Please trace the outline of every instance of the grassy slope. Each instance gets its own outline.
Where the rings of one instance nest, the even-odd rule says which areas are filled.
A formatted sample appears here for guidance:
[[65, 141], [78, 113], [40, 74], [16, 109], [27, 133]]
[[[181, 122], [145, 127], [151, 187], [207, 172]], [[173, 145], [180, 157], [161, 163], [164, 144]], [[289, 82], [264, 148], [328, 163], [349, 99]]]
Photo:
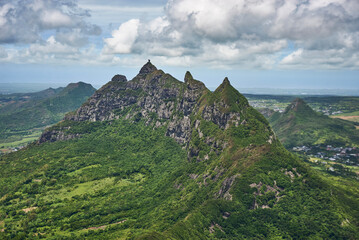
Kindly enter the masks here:
[[289, 105], [284, 113], [276, 113], [271, 116], [269, 120], [275, 132], [285, 146], [290, 147], [304, 145], [328, 144], [344, 146], [348, 145], [359, 146], [359, 133], [355, 128], [354, 124], [344, 120], [338, 119], [332, 119], [327, 116], [323, 115], [312, 110], [306, 103], [301, 101], [300, 103], [301, 107], [295, 110], [290, 108], [295, 102]]
[[[20, 236], [33, 236], [37, 233], [41, 233], [49, 239], [61, 236], [104, 238], [128, 238], [161, 236], [178, 239], [236, 238], [248, 237], [267, 238], [278, 236], [296, 238], [314, 236], [325, 238], [354, 236], [354, 227], [358, 218], [357, 193], [346, 192], [339, 185], [336, 189], [320, 178], [277, 144], [272, 145], [270, 149], [238, 151], [234, 146], [220, 157], [209, 162], [188, 162], [184, 150], [170, 138], [164, 137], [163, 130], [155, 131], [141, 123], [134, 125], [121, 120], [110, 124], [89, 123], [86, 127], [96, 129], [93, 133], [76, 140], [33, 146], [25, 150], [1, 158], [1, 190], [0, 222], [4, 221], [5, 232], [0, 234], [1, 238]], [[240, 174], [230, 193], [233, 197], [233, 201], [226, 201], [215, 197], [221, 185], [219, 181], [214, 180], [218, 172], [213, 168], [219, 164], [225, 170], [224, 175]], [[277, 203], [273, 192], [265, 193], [266, 187], [262, 189], [264, 195], [256, 197], [253, 193], [258, 191], [248, 185], [261, 182], [273, 188], [275, 180], [277, 186], [284, 189], [280, 192], [281, 200]], [[95, 227], [113, 224], [123, 220], [127, 222], [108, 227], [103, 230], [85, 230], [91, 227]], [[261, 205], [267, 205], [273, 208], [252, 210], [254, 198]], [[294, 169], [299, 173], [292, 181], [283, 171]], [[222, 230], [215, 226], [215, 232], [210, 234], [209, 229], [212, 224], [218, 224]], [[28, 213], [21, 210], [30, 207], [38, 207]], [[227, 220], [223, 218], [224, 211], [232, 213]], [[351, 223], [341, 228], [342, 222], [348, 219]], [[199, 175], [196, 179], [189, 178], [189, 174]], [[239, 144], [247, 144], [240, 140]]]

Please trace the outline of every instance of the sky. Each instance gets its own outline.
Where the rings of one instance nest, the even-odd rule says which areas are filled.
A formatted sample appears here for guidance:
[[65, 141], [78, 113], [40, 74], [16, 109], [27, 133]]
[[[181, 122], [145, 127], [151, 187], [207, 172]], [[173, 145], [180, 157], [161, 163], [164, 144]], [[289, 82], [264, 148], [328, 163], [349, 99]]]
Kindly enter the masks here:
[[227, 76], [235, 87], [242, 89], [250, 88], [313, 89], [340, 89], [359, 90], [359, 0], [353, 0], [167, 0], [0, 0], [0, 83], [41, 83], [51, 85], [65, 85], [71, 82], [85, 81], [98, 87], [106, 83], [116, 74], [124, 74], [129, 79], [133, 78], [148, 59], [159, 68], [181, 80], [188, 69], [195, 78], [204, 82], [211, 89], [215, 89]]

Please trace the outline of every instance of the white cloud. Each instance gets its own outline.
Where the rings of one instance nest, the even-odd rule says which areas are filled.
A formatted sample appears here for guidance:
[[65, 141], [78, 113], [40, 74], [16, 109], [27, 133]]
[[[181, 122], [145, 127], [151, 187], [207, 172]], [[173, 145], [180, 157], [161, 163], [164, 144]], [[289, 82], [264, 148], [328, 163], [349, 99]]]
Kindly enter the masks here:
[[115, 53], [117, 54], [130, 53], [133, 45], [138, 35], [138, 30], [140, 22], [139, 19], [133, 19], [121, 24], [121, 25], [118, 30], [114, 30], [112, 33], [112, 38], [107, 38], [103, 41], [105, 42], [104, 53]]
[[56, 41], [54, 36], [50, 36], [46, 41], [44, 44], [31, 44], [27, 51], [30, 55], [39, 55], [41, 56], [47, 54], [73, 54], [78, 52], [78, 49], [58, 42]]
[[[104, 52], [118, 54], [133, 54], [157, 57], [163, 61], [172, 64], [179, 60], [178, 65], [188, 64], [207, 65], [215, 67], [232, 66], [251, 68], [275, 68], [302, 67], [306, 65], [312, 68], [334, 68], [336, 63], [338, 67], [357, 67], [356, 58], [359, 48], [359, 12], [352, 9], [359, 10], [359, 2], [354, 0], [293, 0], [289, 1], [277, 0], [229, 0], [225, 1], [215, 0], [169, 0], [165, 8], [165, 15], [148, 22], [139, 22], [136, 18], [121, 25], [119, 29], [113, 32], [113, 37], [105, 40]], [[283, 58], [283, 54], [289, 51], [288, 43], [292, 43], [296, 48]], [[341, 59], [353, 59], [344, 64], [339, 64]], [[336, 57], [332, 56], [333, 52], [337, 53]]]
[[69, 15], [65, 14], [62, 12], [58, 10], [46, 10], [42, 12], [40, 19], [42, 24], [47, 28], [52, 28], [69, 27], [73, 26], [73, 23]]
[[[98, 26], [87, 23], [88, 12], [77, 6], [75, 0], [58, 1], [42, 0], [15, 0], [10, 3], [0, 5], [0, 43], [31, 43], [22, 50], [9, 51], [6, 45], [5, 51], [8, 56], [4, 59], [20, 62], [25, 59], [26, 52], [38, 56], [31, 61], [43, 61], [41, 55], [45, 59], [73, 62], [77, 60], [84, 64], [102, 63], [107, 64], [125, 64], [141, 62], [140, 59], [150, 58], [163, 64], [184, 66], [191, 65], [203, 65], [222, 68], [228, 67], [243, 68], [338, 68], [359, 69], [359, 0], [250, 0], [168, 0], [161, 17], [155, 17], [150, 12], [151, 20], [147, 16], [142, 18], [143, 8], [155, 9], [156, 14], [161, 14], [161, 7], [147, 5], [142, 8], [134, 4], [127, 6], [109, 4], [98, 7], [98, 3], [94, 1], [86, 2], [93, 11], [108, 13], [118, 9], [122, 16], [129, 9], [133, 18], [115, 26], [110, 37], [89, 41], [89, 37], [100, 34]], [[43, 39], [44, 32], [52, 35], [52, 39]], [[110, 22], [109, 15], [103, 18]], [[96, 44], [95, 48], [91, 43]]]
[[296, 62], [300, 57], [301, 59], [301, 57], [303, 53], [303, 49], [301, 48], [293, 52], [287, 56], [282, 59], [281, 63], [284, 64], [291, 64]]
[[48, 0], [12, 0], [11, 3], [4, 3], [4, 1], [0, 1], [0, 24], [1, 28], [0, 35], [0, 43], [8, 43], [12, 44], [21, 43], [21, 44], [32, 43], [43, 41], [42, 34], [46, 31], [51, 30], [60, 33], [64, 31], [69, 32], [75, 29], [81, 29], [81, 33], [85, 36], [92, 35], [99, 35], [101, 31], [98, 26], [87, 23], [86, 18], [90, 16], [87, 11], [78, 7], [75, 0], [58, 1]]

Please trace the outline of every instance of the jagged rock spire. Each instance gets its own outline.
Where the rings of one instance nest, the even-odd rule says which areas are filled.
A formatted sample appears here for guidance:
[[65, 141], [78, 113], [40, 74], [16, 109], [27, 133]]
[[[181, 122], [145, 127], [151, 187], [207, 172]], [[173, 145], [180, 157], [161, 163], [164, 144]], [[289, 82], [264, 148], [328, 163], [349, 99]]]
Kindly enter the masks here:
[[184, 82], [187, 83], [192, 80], [193, 80], [193, 77], [189, 71], [187, 71], [185, 75]]
[[150, 61], [149, 59], [148, 61], [141, 69], [139, 73], [139, 74], [144, 75], [151, 73], [157, 70], [157, 69]]
[[225, 78], [222, 83], [222, 84], [227, 85], [231, 85], [229, 80], [226, 76]]
[[205, 85], [200, 81], [194, 79], [192, 75], [188, 70], [185, 75], [184, 82], [187, 84], [188, 88], [193, 89], [203, 89], [201, 90], [207, 89]]

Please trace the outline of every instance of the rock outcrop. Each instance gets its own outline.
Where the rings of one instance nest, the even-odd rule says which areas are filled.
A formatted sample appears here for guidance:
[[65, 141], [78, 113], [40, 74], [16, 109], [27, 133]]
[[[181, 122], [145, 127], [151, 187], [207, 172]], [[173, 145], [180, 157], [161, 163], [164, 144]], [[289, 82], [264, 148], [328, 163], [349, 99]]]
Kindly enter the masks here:
[[[179, 143], [187, 146], [191, 138], [194, 127], [194, 122], [192, 116], [196, 115], [206, 121], [210, 121], [217, 125], [222, 129], [226, 129], [232, 124], [238, 125], [241, 124], [241, 111], [228, 111], [231, 107], [231, 101], [235, 101], [236, 105], [240, 101], [244, 101], [242, 111], [249, 106], [247, 100], [243, 97], [234, 96], [235, 99], [228, 99], [233, 93], [234, 89], [230, 84], [228, 78], [225, 78], [223, 82], [214, 93], [208, 90], [203, 83], [193, 78], [190, 72], [186, 72], [184, 82], [179, 81], [170, 75], [158, 70], [149, 60], [141, 69], [136, 77], [129, 81], [122, 75], [115, 75], [110, 82], [109, 82], [100, 89], [85, 103], [74, 113], [67, 115], [64, 120], [73, 121], [88, 121], [92, 122], [101, 121], [109, 121], [124, 117], [125, 118], [133, 121], [144, 120], [146, 125], [153, 124], [154, 128], [166, 127], [166, 135], [173, 138]], [[72, 139], [79, 136], [69, 135], [57, 130], [58, 131], [45, 131], [40, 140], [40, 142]], [[196, 156], [198, 153], [196, 149], [189, 149], [190, 157]], [[215, 146], [216, 142], [207, 141], [208, 146]]]

